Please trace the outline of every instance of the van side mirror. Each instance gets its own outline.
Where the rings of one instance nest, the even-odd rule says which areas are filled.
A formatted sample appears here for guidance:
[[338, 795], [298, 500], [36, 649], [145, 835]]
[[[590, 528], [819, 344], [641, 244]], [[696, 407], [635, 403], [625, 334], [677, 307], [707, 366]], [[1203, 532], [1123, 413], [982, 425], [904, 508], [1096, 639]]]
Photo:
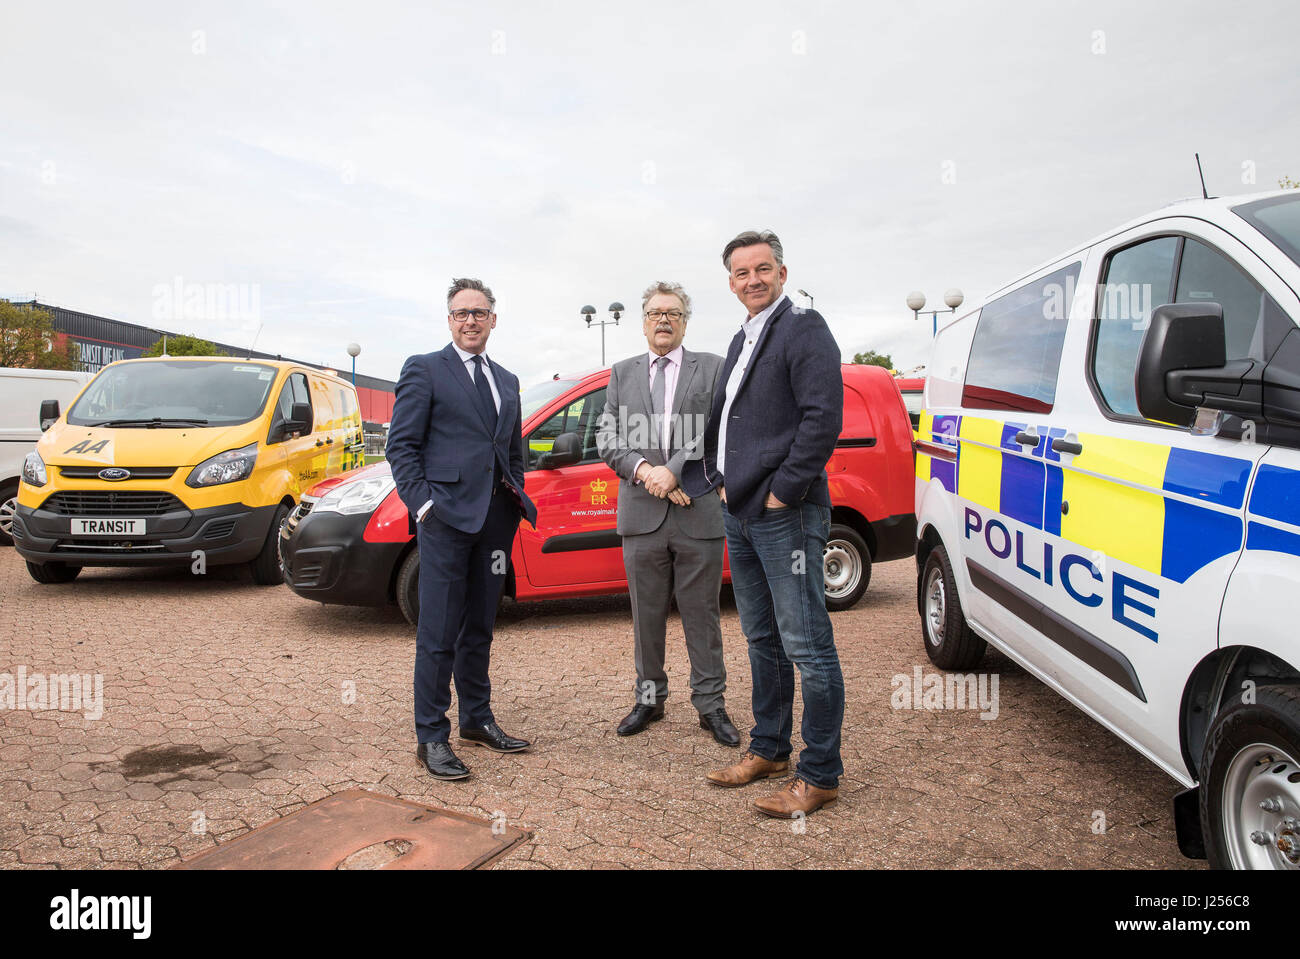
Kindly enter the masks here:
[[1183, 427], [1191, 427], [1198, 407], [1252, 418], [1262, 418], [1262, 365], [1250, 359], [1227, 361], [1223, 309], [1218, 303], [1169, 303], [1154, 309], [1139, 352], [1135, 380], [1137, 405], [1142, 417]]
[[42, 432], [46, 431], [57, 421], [60, 416], [60, 406], [57, 399], [48, 399], [41, 402], [40, 407], [39, 424]]
[[291, 407], [291, 418], [283, 423], [282, 430], [284, 435], [295, 433], [306, 435], [312, 431], [312, 411], [310, 405], [306, 403], [294, 403]]
[[566, 466], [575, 464], [581, 461], [583, 452], [581, 439], [576, 432], [566, 432], [557, 436], [549, 453], [543, 455], [539, 460], [538, 467], [544, 469], [556, 469]]

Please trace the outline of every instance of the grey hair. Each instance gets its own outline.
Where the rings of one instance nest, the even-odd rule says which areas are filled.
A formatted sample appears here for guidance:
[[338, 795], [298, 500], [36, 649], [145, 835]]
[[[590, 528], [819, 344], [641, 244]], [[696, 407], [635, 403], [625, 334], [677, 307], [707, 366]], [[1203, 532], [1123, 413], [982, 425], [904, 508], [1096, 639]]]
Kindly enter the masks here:
[[447, 306], [450, 313], [452, 301], [457, 294], [465, 290], [473, 290], [483, 293], [488, 301], [490, 309], [495, 306], [495, 298], [491, 290], [481, 280], [473, 278], [453, 278], [452, 284], [447, 293]]
[[644, 291], [642, 299], [642, 312], [645, 312], [649, 299], [658, 294], [668, 294], [676, 296], [681, 302], [684, 314], [684, 321], [688, 321], [691, 315], [691, 301], [681, 284], [662, 281], [656, 281]]
[[777, 235], [771, 231], [751, 231], [741, 232], [727, 244], [723, 251], [722, 258], [725, 267], [730, 272], [730, 262], [732, 253], [739, 248], [765, 243], [769, 246], [778, 265], [783, 264], [783, 247]]

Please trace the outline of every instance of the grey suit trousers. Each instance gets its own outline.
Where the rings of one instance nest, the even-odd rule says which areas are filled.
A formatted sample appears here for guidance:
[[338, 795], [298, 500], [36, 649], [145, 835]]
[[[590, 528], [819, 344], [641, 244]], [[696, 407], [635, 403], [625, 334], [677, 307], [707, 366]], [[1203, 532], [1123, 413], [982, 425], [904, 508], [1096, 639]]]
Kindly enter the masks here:
[[701, 715], [724, 707], [726, 680], [719, 607], [724, 538], [695, 538], [684, 532], [682, 514], [689, 508], [671, 505], [661, 525], [652, 532], [623, 536], [623, 554], [631, 600], [635, 632], [636, 702], [646, 704], [662, 703], [668, 696], [668, 682], [665, 667], [666, 624], [674, 594], [681, 614], [691, 668], [692, 703]]

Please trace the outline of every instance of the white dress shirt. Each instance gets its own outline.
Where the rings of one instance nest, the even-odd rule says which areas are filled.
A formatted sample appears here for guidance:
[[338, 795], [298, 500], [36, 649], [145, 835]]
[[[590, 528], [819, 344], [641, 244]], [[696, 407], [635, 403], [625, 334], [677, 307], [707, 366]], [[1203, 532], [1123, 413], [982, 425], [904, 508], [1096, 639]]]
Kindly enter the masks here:
[[[659, 447], [667, 459], [670, 451], [671, 441], [671, 416], [674, 396], [684, 355], [683, 349], [680, 345], [665, 355], [669, 361], [661, 371], [665, 378], [664, 389], [664, 406], [659, 439]], [[648, 351], [649, 367], [648, 384], [653, 395], [655, 377], [661, 374], [656, 364], [660, 356], [652, 351]], [[641, 457], [634, 466], [632, 473], [633, 483], [640, 482], [635, 478], [640, 465], [647, 461]]]
[[788, 298], [782, 295], [768, 307], [755, 316], [746, 319], [741, 325], [745, 338], [739, 357], [729, 376], [725, 390], [725, 399], [718, 433], [716, 462], [717, 472], [725, 478], [726, 437], [730, 411], [740, 384], [743, 379], [756, 344], [766, 322], [772, 314]]
[[[485, 354], [472, 354], [462, 349], [453, 342], [453, 347], [464, 363], [472, 383], [474, 382], [477, 368], [473, 358], [477, 355], [482, 357], [483, 369], [488, 372], [487, 379], [498, 414], [501, 408], [501, 399], [494, 377], [491, 373], [490, 362]], [[421, 506], [416, 515], [416, 521], [421, 522], [432, 505], [432, 498]]]

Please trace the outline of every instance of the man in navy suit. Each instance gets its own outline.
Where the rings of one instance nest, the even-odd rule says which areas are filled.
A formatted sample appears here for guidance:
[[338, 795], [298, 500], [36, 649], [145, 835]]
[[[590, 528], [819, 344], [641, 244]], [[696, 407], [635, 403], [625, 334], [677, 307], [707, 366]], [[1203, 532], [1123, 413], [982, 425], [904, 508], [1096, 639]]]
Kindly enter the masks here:
[[716, 487], [721, 500], [733, 587], [751, 664], [754, 724], [748, 750], [738, 764], [708, 774], [711, 783], [732, 788], [787, 773], [791, 750], [794, 666], [799, 668], [803, 699], [802, 736], [804, 744], [794, 776], [786, 788], [755, 802], [761, 813], [786, 818], [808, 814], [837, 798], [844, 694], [843, 678], [824, 596], [823, 555], [830, 527], [831, 505], [825, 468], [842, 427], [843, 395], [839, 348], [820, 313], [795, 308], [782, 292], [787, 275], [781, 243], [774, 233], [747, 231], [726, 244], [722, 257], [732, 289], [748, 312], [729, 348], [704, 439], [703, 459], [687, 462], [681, 486], [692, 498]]
[[458, 699], [460, 741], [502, 752], [525, 750], [531, 743], [503, 733], [490, 708], [489, 657], [497, 606], [504, 584], [513, 542], [521, 516], [534, 524], [537, 511], [526, 493], [518, 379], [486, 356], [485, 347], [497, 320], [493, 292], [478, 279], [455, 279], [448, 293], [448, 324], [453, 341], [441, 350], [408, 358], [399, 377], [386, 455], [399, 495], [416, 521], [419, 555], [419, 611], [414, 679], [414, 710], [418, 758], [436, 780], [465, 779], [470, 773], [449, 746], [450, 683], [454, 680]]

